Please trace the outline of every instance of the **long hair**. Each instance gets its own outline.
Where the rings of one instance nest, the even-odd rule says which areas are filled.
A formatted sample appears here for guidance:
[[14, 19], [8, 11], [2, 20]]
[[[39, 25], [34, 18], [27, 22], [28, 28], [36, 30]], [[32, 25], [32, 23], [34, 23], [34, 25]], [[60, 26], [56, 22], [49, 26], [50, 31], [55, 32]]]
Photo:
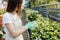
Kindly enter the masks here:
[[22, 0], [8, 0], [7, 10], [5, 11], [9, 12], [13, 12], [15, 9], [17, 5], [18, 7], [18, 15], [22, 14], [21, 13], [21, 12]]

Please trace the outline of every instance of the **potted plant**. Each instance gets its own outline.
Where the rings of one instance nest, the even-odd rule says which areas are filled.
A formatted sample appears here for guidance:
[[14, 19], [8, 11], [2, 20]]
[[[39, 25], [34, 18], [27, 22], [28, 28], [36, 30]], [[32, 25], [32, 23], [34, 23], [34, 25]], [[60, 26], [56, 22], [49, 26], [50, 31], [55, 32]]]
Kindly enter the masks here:
[[[26, 17], [27, 21], [31, 21], [29, 22], [33, 21], [36, 21], [38, 17], [38, 15], [37, 15], [39, 12], [31, 9], [27, 11], [26, 12]], [[29, 11], [30, 11], [30, 12], [29, 13]]]
[[[29, 22], [36, 21], [38, 17], [37, 13], [38, 15], [38, 11], [36, 11], [31, 9], [27, 9], [25, 10], [26, 14], [26, 18], [27, 22]], [[31, 37], [32, 32], [30, 28], [29, 30], [30, 38], [30, 40], [33, 40]], [[27, 12], [27, 10], [28, 10], [28, 11]], [[36, 27], [37, 27], [37, 26], [36, 25]], [[33, 29], [33, 28], [32, 27], [32, 29]]]
[[37, 36], [38, 39], [47, 40], [60, 40], [60, 22], [57, 22], [45, 17], [39, 15], [39, 19], [37, 20], [38, 24], [38, 27], [33, 29], [32, 30], [32, 38], [35, 39], [36, 39]]

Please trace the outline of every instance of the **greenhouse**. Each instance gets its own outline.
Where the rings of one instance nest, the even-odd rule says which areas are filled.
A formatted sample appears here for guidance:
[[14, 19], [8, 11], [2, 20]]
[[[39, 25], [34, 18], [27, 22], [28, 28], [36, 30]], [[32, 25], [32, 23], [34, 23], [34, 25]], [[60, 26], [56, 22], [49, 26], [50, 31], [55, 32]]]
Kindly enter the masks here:
[[[22, 32], [23, 38], [25, 40], [60, 40], [60, 0], [23, 0], [22, 5], [22, 9], [21, 7], [22, 11], [22, 15], [21, 20], [22, 20], [22, 24], [24, 27], [27, 23], [35, 21], [36, 23], [36, 24], [35, 27], [29, 28], [28, 27], [28, 31], [27, 29], [23, 34]], [[6, 11], [7, 6], [8, 2], [8, 0], [1, 0], [0, 3], [0, 40], [5, 40], [5, 36], [6, 32], [5, 33], [3, 25], [2, 20], [3, 16]], [[34, 24], [35, 24], [35, 23], [31, 23]]]

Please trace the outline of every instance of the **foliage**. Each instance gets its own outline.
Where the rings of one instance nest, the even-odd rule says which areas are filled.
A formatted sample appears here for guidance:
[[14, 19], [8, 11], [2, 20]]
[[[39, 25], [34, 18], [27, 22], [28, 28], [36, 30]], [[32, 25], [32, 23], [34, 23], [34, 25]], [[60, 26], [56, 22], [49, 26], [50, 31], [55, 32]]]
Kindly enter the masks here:
[[5, 9], [0, 9], [0, 37], [1, 39], [4, 33], [5, 33], [2, 27], [2, 17], [5, 12]]
[[0, 29], [0, 38], [4, 37], [3, 36], [3, 31], [1, 27]]
[[[37, 20], [38, 16], [37, 13], [39, 12], [31, 9], [29, 10], [30, 11], [30, 13], [29, 12], [25, 12], [29, 14], [26, 14], [27, 21], [34, 21]], [[27, 9], [28, 10], [28, 9]], [[31, 10], [31, 11], [30, 11]]]
[[0, 39], [3, 35], [2, 31], [1, 30], [0, 33]]
[[5, 13], [5, 9], [0, 9], [0, 15], [4, 13]]
[[[31, 0], [31, 7], [33, 7], [41, 5], [43, 6], [40, 7], [44, 8], [42, 7], [46, 7], [47, 6], [44, 6], [42, 5], [48, 4], [54, 4], [58, 1], [56, 0]], [[49, 7], [54, 8], [56, 8], [55, 5], [51, 5], [47, 7]], [[60, 1], [60, 0], [57, 0], [59, 1]], [[58, 5], [57, 4], [57, 6], [58, 6]]]
[[36, 14], [32, 13], [28, 16], [28, 20], [31, 21], [37, 20], [35, 19], [37, 18]]
[[44, 17], [40, 15], [39, 19], [37, 21], [38, 27], [33, 29], [32, 30], [32, 38], [35, 39], [36, 37], [40, 39], [41, 38], [43, 40], [56, 40], [60, 39], [60, 23], [58, 22], [56, 22], [50, 19]]
[[4, 12], [5, 14], [6, 9], [0, 9], [0, 27], [2, 27], [2, 19]]
[[60, 2], [60, 0], [57, 1]]
[[[56, 40], [60, 39], [60, 23], [52, 20], [48, 18], [44, 17], [40, 14], [37, 14], [36, 17], [38, 15], [38, 18], [36, 18], [37, 20], [36, 21], [38, 25], [38, 27], [31, 29], [32, 31], [32, 35], [30, 36], [34, 39], [38, 38], [38, 40], [40, 39], [45, 40]], [[28, 10], [27, 12], [26, 10], [26, 15], [28, 16], [32, 16], [30, 15], [29, 15], [32, 11], [33, 10]], [[30, 18], [29, 20], [31, 20]], [[30, 13], [29, 14], [29, 12], [30, 12]], [[27, 16], [27, 18], [28, 18], [28, 17]]]

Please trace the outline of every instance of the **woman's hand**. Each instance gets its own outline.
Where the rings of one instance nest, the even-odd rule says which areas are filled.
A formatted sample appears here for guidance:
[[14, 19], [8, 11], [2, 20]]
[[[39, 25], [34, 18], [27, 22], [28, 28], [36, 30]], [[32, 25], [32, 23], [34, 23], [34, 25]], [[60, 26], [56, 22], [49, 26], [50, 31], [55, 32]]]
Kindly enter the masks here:
[[34, 21], [32, 22], [28, 22], [25, 27], [27, 29], [31, 28], [36, 27], [35, 24], [36, 26], [36, 22]]

